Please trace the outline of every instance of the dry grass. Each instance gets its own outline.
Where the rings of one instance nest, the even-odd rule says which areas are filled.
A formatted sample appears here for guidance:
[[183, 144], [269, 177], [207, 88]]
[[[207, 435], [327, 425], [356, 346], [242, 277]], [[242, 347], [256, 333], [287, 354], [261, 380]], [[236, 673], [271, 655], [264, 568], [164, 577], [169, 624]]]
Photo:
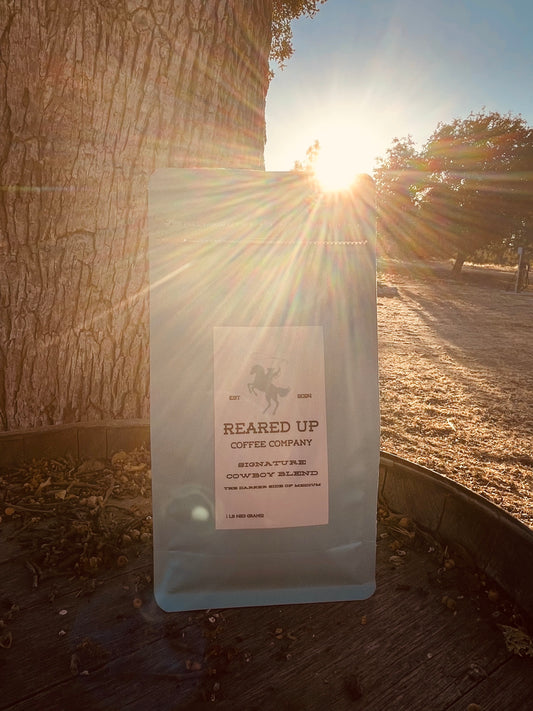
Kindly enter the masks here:
[[397, 287], [397, 296], [378, 298], [379, 350], [381, 399], [382, 449], [436, 470], [490, 499], [531, 527], [533, 521], [533, 292], [516, 295], [504, 289], [513, 282], [510, 271], [467, 267], [459, 280], [452, 280], [449, 266], [396, 265], [385, 267], [380, 276], [381, 282]]

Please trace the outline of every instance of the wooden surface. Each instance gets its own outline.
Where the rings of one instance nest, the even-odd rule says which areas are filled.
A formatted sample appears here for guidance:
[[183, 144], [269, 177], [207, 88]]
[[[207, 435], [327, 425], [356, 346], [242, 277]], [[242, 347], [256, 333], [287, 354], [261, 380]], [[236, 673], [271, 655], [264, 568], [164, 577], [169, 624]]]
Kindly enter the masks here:
[[15, 540], [7, 541], [5, 526], [0, 536], [0, 618], [5, 621], [0, 633], [0, 709], [109, 710], [181, 709], [296, 710], [332, 709], [465, 711], [469, 704], [478, 704], [482, 711], [530, 710], [533, 687], [533, 658], [516, 656], [507, 647], [501, 625], [519, 626], [514, 608], [488, 580], [422, 534], [400, 525], [398, 517], [389, 517], [379, 522], [377, 552], [377, 591], [369, 600], [342, 603], [232, 609], [167, 614], [158, 609], [152, 595], [150, 545], [144, 546], [129, 567], [91, 581], [62, 578], [35, 581]]
[[380, 500], [386, 508], [407, 515], [426, 531], [430, 531], [438, 540], [461, 547], [470, 557], [472, 564], [498, 582], [517, 603], [533, 618], [533, 530], [490, 501], [455, 481], [426, 468], [385, 452], [380, 453]]

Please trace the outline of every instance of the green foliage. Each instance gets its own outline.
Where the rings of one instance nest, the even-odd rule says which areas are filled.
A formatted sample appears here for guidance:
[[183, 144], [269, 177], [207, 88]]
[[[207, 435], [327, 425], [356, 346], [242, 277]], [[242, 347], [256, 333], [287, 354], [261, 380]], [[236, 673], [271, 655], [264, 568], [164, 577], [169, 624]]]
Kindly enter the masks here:
[[272, 31], [272, 40], [270, 57], [282, 67], [293, 54], [291, 21], [297, 18], [304, 16], [312, 18], [318, 13], [319, 5], [323, 4], [328, 0], [273, 0]]
[[481, 251], [503, 254], [506, 249], [533, 242], [533, 131], [520, 116], [482, 111], [448, 123], [440, 123], [422, 148], [417, 150], [411, 139], [395, 139], [385, 158], [381, 159], [376, 173], [382, 241], [400, 251], [407, 249], [419, 256], [456, 256], [455, 270], [459, 271], [465, 258], [473, 256]]
[[411, 135], [401, 139], [394, 139], [384, 158], [378, 158], [378, 165], [374, 172], [374, 177], [378, 199], [378, 238], [380, 250], [392, 256], [410, 256], [418, 250], [416, 242], [416, 225], [418, 208], [417, 197], [423, 183], [424, 173], [419, 155]]
[[425, 196], [426, 212], [432, 213], [434, 225], [439, 229], [439, 238], [455, 249], [458, 255], [455, 269], [459, 270], [463, 259], [488, 246], [523, 242], [531, 222], [531, 179], [529, 173], [533, 168], [533, 131], [520, 116], [502, 115], [496, 112], [484, 112], [472, 113], [465, 119], [456, 119], [448, 124], [440, 124], [424, 146], [423, 155], [428, 170], [427, 191]]

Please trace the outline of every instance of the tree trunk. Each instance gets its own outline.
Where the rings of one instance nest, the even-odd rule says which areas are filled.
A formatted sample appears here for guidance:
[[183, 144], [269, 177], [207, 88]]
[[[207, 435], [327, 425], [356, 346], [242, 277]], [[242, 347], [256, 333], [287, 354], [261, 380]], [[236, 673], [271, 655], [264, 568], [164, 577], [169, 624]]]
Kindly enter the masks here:
[[468, 256], [464, 253], [460, 251], [457, 254], [452, 270], [452, 272], [456, 277], [461, 273], [463, 265], [467, 257]]
[[147, 180], [156, 167], [231, 167], [262, 168], [265, 136], [264, 116], [273, 0], [4, 0], [0, 4], [0, 365], [0, 429], [9, 430], [80, 421], [148, 417], [149, 407], [147, 231], [146, 222]]

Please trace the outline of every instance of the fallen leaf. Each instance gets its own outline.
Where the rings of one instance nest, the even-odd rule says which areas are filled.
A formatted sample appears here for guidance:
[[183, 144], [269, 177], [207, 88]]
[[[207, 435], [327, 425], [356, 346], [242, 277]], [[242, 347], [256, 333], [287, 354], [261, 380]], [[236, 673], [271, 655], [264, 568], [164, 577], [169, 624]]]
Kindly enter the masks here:
[[507, 649], [512, 653], [522, 657], [527, 656], [533, 657], [533, 641], [529, 635], [520, 629], [505, 625], [498, 625], [502, 631]]
[[78, 654], [74, 652], [71, 656], [70, 663], [70, 671], [73, 676], [77, 676], [79, 674], [80, 664], [80, 658]]
[[10, 649], [11, 648], [13, 639], [12, 634], [10, 631], [6, 631], [0, 635], [0, 648], [6, 649]]

